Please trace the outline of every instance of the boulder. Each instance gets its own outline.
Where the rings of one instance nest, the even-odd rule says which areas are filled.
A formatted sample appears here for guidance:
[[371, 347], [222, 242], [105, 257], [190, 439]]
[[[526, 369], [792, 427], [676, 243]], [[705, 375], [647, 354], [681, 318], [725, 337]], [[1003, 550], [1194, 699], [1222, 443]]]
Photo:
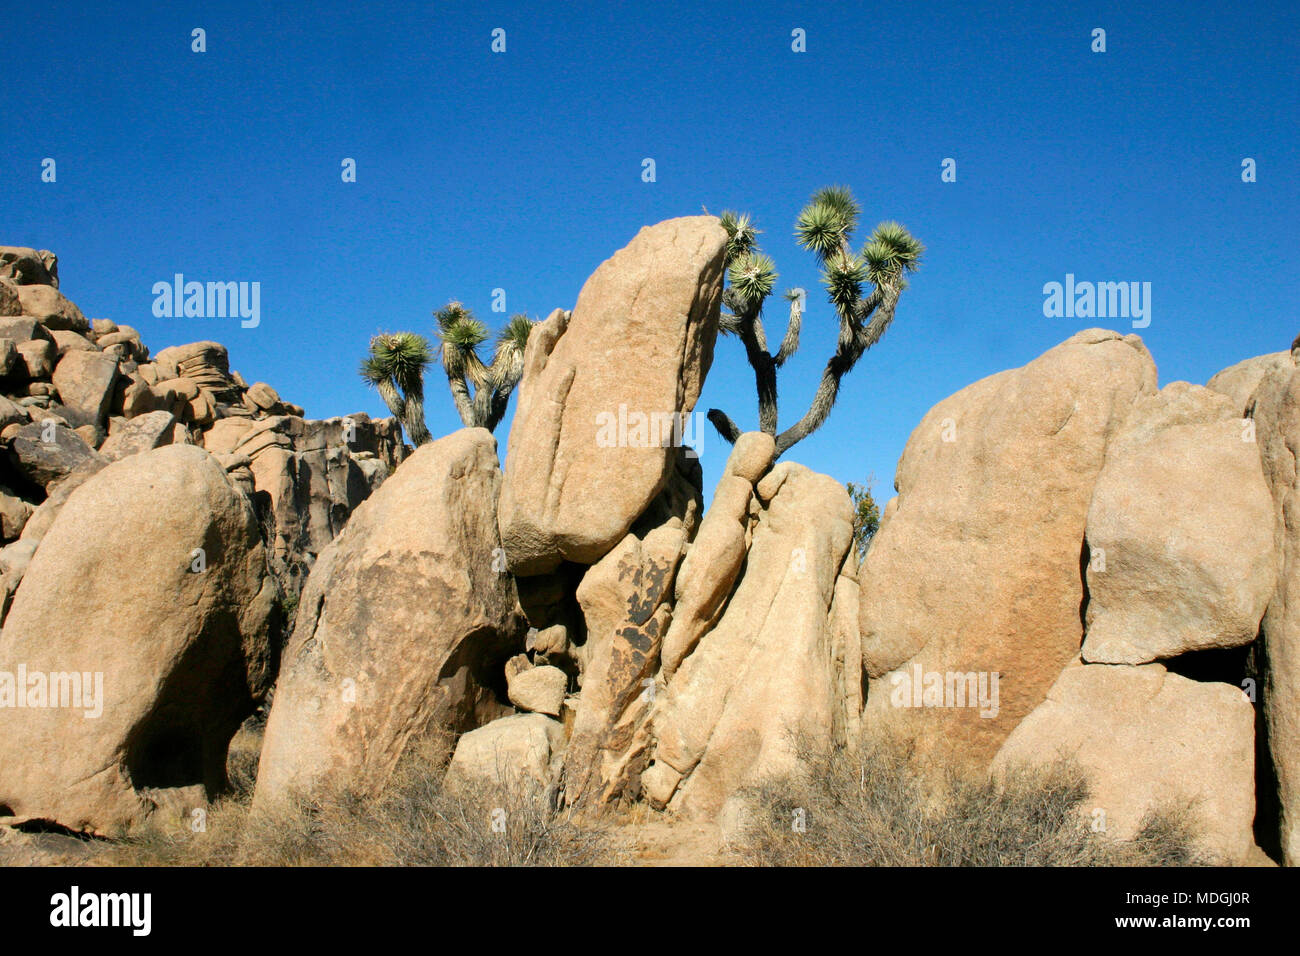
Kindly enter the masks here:
[[[860, 570], [860, 625], [864, 670], [873, 681], [866, 705], [877, 721], [912, 723], [924, 742], [954, 743], [977, 760], [989, 761], [1009, 732], [1040, 702], [1082, 643], [1083, 582], [1080, 565], [1088, 507], [1111, 438], [1141, 396], [1155, 392], [1156, 368], [1138, 337], [1090, 329], [1074, 336], [1018, 370], [1003, 371], [966, 388], [933, 407], [910, 437], [897, 468], [897, 501], [891, 503]], [[956, 694], [942, 706], [912, 706], [917, 697], [905, 688], [919, 671], [922, 681], [968, 685], [953, 675], [970, 675], [998, 693], [996, 702], [956, 707]]]
[[1088, 510], [1087, 628], [1082, 657], [1091, 663], [1142, 664], [1192, 651], [1243, 646], [1254, 641], [1277, 578], [1272, 533], [1272, 498], [1263, 477], [1253, 424], [1242, 419], [1233, 399], [1205, 388], [1175, 381], [1155, 395], [1142, 398], [1109, 449]]
[[0, 278], [0, 316], [18, 316], [22, 314], [22, 307], [16, 283], [8, 278]]
[[556, 772], [555, 757], [563, 746], [563, 724], [538, 712], [504, 717], [464, 734], [459, 741], [447, 771], [446, 784], [451, 789], [502, 791], [510, 795], [537, 797], [552, 785]]
[[509, 444], [500, 510], [502, 539], [511, 570], [520, 575], [546, 574], [565, 560], [592, 565], [617, 545], [667, 482], [680, 439], [682, 416], [691, 413], [712, 360], [722, 287], [725, 232], [714, 216], [673, 219], [641, 230], [631, 243], [600, 266], [584, 285], [571, 316], [557, 310], [530, 337]]
[[1279, 564], [1277, 585], [1265, 615], [1261, 631], [1262, 681], [1259, 692], [1276, 790], [1275, 795], [1280, 816], [1278, 837], [1284, 862], [1291, 866], [1300, 865], [1300, 475], [1296, 461], [1296, 449], [1300, 447], [1300, 371], [1292, 360], [1271, 370], [1256, 389], [1253, 406], [1257, 445], [1274, 504], [1273, 536]]
[[28, 380], [49, 379], [53, 372], [57, 356], [57, 351], [52, 341], [40, 338], [20, 342], [16, 345], [19, 361], [14, 367]]
[[[6, 709], [6, 733], [0, 736], [0, 803], [15, 820], [47, 820], [78, 831], [109, 834], [139, 822], [160, 806], [192, 806], [225, 787], [226, 745], [269, 686], [275, 666], [267, 633], [275, 599], [254, 517], [210, 455], [190, 445], [158, 449], [109, 465], [74, 492], [32, 558], [0, 635], [0, 696], [26, 694], [25, 709]], [[5, 678], [23, 669], [27, 687]], [[87, 534], [98, 527], [112, 533]]]
[[87, 351], [96, 352], [101, 351], [101, 347], [80, 333], [67, 330], [56, 329], [51, 331], [50, 335], [54, 342], [59, 356], [71, 351]]
[[0, 338], [6, 338], [16, 343], [20, 343], [36, 339], [40, 339], [52, 341], [52, 336], [48, 329], [35, 319], [29, 316], [17, 316], [0, 318]]
[[116, 420], [122, 423], [111, 428], [108, 436], [99, 449], [99, 453], [108, 461], [114, 461], [171, 443], [176, 422], [173, 415], [166, 411], [155, 411], [127, 420]]
[[277, 392], [270, 386], [264, 383], [258, 382], [249, 387], [247, 391], [248, 396], [259, 409], [268, 411], [275, 408], [280, 403], [280, 398]]
[[1255, 391], [1264, 378], [1272, 372], [1292, 367], [1290, 352], [1276, 352], [1247, 359], [1219, 372], [1208, 381], [1206, 387], [1229, 397], [1238, 416], [1245, 415]]
[[649, 713], [654, 700], [652, 679], [658, 667], [660, 644], [669, 622], [673, 579], [687, 535], [679, 523], [668, 523], [624, 538], [618, 546], [585, 573], [575, 593], [585, 621], [587, 640], [582, 649], [583, 666], [582, 690], [565, 759], [565, 800], [569, 805], [600, 806], [636, 794], [638, 777], [650, 745]]
[[60, 293], [57, 288], [47, 285], [18, 285], [18, 291], [22, 308], [22, 314], [36, 318], [50, 330], [69, 330], [75, 332], [89, 332], [90, 324], [77, 307]]
[[106, 422], [110, 403], [118, 373], [118, 362], [109, 356], [92, 351], [73, 350], [65, 353], [53, 371], [53, 383], [58, 390], [65, 408], [70, 412], [69, 421], [76, 425], [101, 425]]
[[536, 666], [523, 671], [508, 679], [508, 699], [520, 710], [544, 714], [555, 717], [560, 715], [568, 683], [568, 676], [559, 668], [552, 666]]
[[0, 278], [8, 279], [19, 285], [43, 285], [52, 286], [57, 289], [59, 284], [58, 278], [57, 259], [53, 253], [47, 250], [39, 250], [23, 247], [0, 246]]
[[1195, 682], [1155, 664], [1140, 667], [1089, 665], [1066, 668], [1044, 700], [1008, 737], [994, 760], [994, 773], [1000, 775], [1013, 766], [1047, 763], [1059, 757], [1074, 758], [1090, 778], [1092, 793], [1081, 810], [1090, 821], [1104, 821], [1106, 835], [1123, 842], [1135, 836], [1148, 812], [1188, 805], [1198, 821], [1193, 830], [1202, 836], [1203, 849], [1229, 864], [1242, 864], [1252, 852], [1254, 808], [1254, 707], [1240, 689], [1226, 684]]
[[732, 590], [746, 556], [750, 518], [749, 511], [754, 493], [754, 485], [771, 466], [775, 450], [774, 438], [762, 432], [748, 432], [737, 439], [715, 491], [712, 502], [684, 559], [675, 583], [675, 602], [672, 622], [663, 643], [662, 659], [665, 676], [671, 677], [680, 663], [717, 619]]
[[33, 510], [32, 506], [20, 498], [0, 489], [0, 539], [7, 543], [19, 537]]
[[45, 488], [54, 482], [66, 477], [82, 464], [99, 458], [98, 454], [78, 435], [64, 425], [32, 422], [21, 427], [9, 446], [9, 456], [20, 472], [34, 485]]
[[522, 650], [526, 625], [518, 613], [513, 581], [493, 558], [499, 545], [494, 508], [501, 482], [492, 435], [483, 429], [464, 429], [420, 447], [386, 483], [354, 512], [345, 530], [319, 555], [299, 603], [296, 629], [288, 645], [267, 728], [254, 805], [263, 806], [329, 786], [372, 795], [383, 788], [411, 737], [437, 727], [467, 731], [506, 711], [499, 684], [503, 661]]
[[795, 739], [804, 732], [824, 741], [832, 728], [845, 728], [848, 720], [835, 712], [844, 697], [836, 688], [857, 676], [838, 674], [830, 617], [836, 581], [852, 541], [852, 509], [846, 489], [831, 478], [790, 462], [780, 462], [759, 485], [773, 493], [759, 512], [743, 574], [718, 624], [704, 635], [665, 686], [658, 689], [652, 721], [657, 744], [641, 782], [651, 802], [693, 817], [713, 819], [730, 796], [768, 776], [796, 768]]

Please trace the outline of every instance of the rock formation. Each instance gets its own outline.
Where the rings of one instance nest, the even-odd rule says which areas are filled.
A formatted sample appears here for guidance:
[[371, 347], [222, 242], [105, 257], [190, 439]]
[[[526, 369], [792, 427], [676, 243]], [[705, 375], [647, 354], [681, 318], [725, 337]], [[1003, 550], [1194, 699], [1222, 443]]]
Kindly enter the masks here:
[[674, 219], [641, 230], [631, 243], [600, 266], [583, 287], [571, 316], [555, 312], [531, 335], [510, 438], [500, 510], [501, 536], [512, 572], [535, 576], [554, 570], [563, 560], [592, 565], [618, 544], [668, 481], [684, 415], [692, 411], [712, 360], [722, 287], [725, 232], [713, 216]]
[[[1155, 393], [1156, 368], [1138, 337], [1091, 329], [1078, 334], [1022, 368], [987, 377], [934, 406], [912, 434], [897, 467], [898, 498], [889, 505], [860, 572], [860, 622], [864, 668], [872, 683], [868, 701], [871, 719], [919, 725], [926, 739], [955, 741], [975, 756], [990, 760], [1010, 731], [1039, 703], [1081, 646], [1084, 587], [1080, 566], [1088, 508], [1111, 439], [1141, 396]], [[947, 675], [994, 675], [1000, 683], [998, 708], [894, 706], [890, 695], [900, 691], [905, 699], [917, 678], [952, 683]]]
[[465, 732], [506, 711], [503, 665], [523, 648], [525, 624], [518, 611], [514, 585], [499, 556], [495, 504], [500, 488], [495, 439], [484, 429], [464, 429], [420, 447], [353, 515], [346, 528], [319, 556], [301, 598], [296, 628], [288, 646], [267, 725], [255, 800], [262, 807], [293, 796], [310, 797], [332, 783], [360, 794], [374, 794], [385, 784], [411, 737], [442, 726]]
[[274, 649], [268, 639], [276, 595], [252, 509], [211, 455], [193, 446], [167, 446], [108, 465], [72, 493], [32, 557], [0, 636], [0, 701], [6, 729], [0, 736], [0, 816], [53, 822], [72, 829], [107, 834], [133, 825], [160, 806], [196, 807], [225, 786], [226, 744], [269, 687], [275, 673]]

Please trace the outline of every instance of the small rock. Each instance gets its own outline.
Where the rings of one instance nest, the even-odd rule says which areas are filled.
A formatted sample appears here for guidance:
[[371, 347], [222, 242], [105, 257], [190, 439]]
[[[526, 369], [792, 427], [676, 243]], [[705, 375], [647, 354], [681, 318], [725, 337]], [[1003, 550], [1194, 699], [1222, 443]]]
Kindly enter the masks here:
[[560, 715], [569, 678], [561, 669], [551, 666], [537, 666], [519, 673], [508, 682], [508, 697], [515, 706], [522, 710], [556, 717]]

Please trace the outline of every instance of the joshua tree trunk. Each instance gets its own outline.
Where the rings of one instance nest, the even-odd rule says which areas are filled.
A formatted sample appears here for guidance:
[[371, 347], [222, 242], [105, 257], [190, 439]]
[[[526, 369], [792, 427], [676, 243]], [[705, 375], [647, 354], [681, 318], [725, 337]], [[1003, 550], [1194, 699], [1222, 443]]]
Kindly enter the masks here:
[[375, 384], [382, 398], [392, 415], [400, 421], [404, 421], [405, 415], [405, 403], [400, 393], [393, 382], [389, 379], [385, 379]]
[[[809, 409], [799, 421], [777, 437], [775, 455], [778, 459], [785, 451], [820, 427], [827, 418], [837, 399], [839, 385], [844, 374], [851, 370], [864, 353], [880, 339], [892, 321], [900, 292], [897, 287], [887, 286], [877, 290], [861, 303], [855, 321], [842, 320], [837, 349], [828, 362]], [[861, 323], [873, 314], [877, 313], [864, 328]]]
[[415, 388], [408, 388], [404, 408], [402, 422], [414, 446], [418, 447], [431, 441], [431, 436], [427, 428], [424, 411], [422, 386]]
[[476, 411], [474, 401], [470, 393], [468, 385], [463, 376], [455, 376], [448, 373], [448, 382], [455, 406], [465, 427], [474, 427], [480, 423]]

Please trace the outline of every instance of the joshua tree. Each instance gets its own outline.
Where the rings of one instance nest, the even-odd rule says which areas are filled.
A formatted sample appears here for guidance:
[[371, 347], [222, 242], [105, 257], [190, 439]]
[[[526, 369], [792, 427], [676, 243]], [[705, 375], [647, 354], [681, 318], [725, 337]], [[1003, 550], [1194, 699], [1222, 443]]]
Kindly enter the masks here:
[[[835, 186], [819, 190], [800, 213], [795, 228], [796, 239], [817, 257], [829, 299], [839, 318], [838, 348], [828, 361], [810, 408], [798, 422], [778, 434], [777, 371], [798, 348], [802, 316], [801, 296], [795, 291], [785, 293], [791, 307], [786, 332], [777, 353], [770, 353], [761, 318], [763, 307], [778, 278], [772, 259], [758, 251], [757, 231], [747, 214], [724, 211], [719, 219], [730, 237], [726, 249], [728, 285], [723, 294], [722, 332], [739, 336], [754, 370], [758, 395], [760, 429], [775, 437], [777, 457], [822, 425], [834, 405], [841, 379], [882, 336], [892, 321], [900, 295], [907, 285], [904, 275], [916, 269], [925, 247], [897, 222], [882, 222], [859, 253], [849, 247], [861, 210], [848, 188]], [[711, 409], [707, 416], [722, 436], [733, 444], [741, 432], [738, 426], [720, 409]], [[871, 283], [872, 290], [864, 296], [865, 283]]]
[[505, 414], [510, 395], [522, 377], [524, 350], [535, 322], [522, 314], [513, 315], [498, 336], [491, 365], [485, 365], [478, 354], [478, 347], [488, 339], [487, 327], [459, 302], [452, 302], [435, 313], [442, 363], [458, 413], [466, 427], [484, 427], [492, 432]]
[[433, 359], [428, 340], [417, 334], [406, 332], [376, 334], [370, 341], [370, 355], [361, 363], [360, 374], [368, 383], [377, 388], [389, 410], [403, 425], [411, 442], [417, 446], [429, 442], [431, 437], [425, 423], [423, 396], [423, 371]]

